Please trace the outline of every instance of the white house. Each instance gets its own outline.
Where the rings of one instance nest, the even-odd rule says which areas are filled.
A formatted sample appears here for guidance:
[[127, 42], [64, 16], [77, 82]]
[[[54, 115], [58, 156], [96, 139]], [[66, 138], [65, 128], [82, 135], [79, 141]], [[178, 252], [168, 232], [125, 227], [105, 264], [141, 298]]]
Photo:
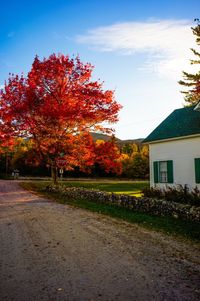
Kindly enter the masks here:
[[200, 190], [200, 115], [199, 106], [194, 107], [194, 106], [175, 110], [142, 142], [149, 143], [150, 159], [150, 183], [151, 187], [165, 188], [167, 186], [183, 185], [187, 184], [189, 189], [191, 189], [197, 186]]

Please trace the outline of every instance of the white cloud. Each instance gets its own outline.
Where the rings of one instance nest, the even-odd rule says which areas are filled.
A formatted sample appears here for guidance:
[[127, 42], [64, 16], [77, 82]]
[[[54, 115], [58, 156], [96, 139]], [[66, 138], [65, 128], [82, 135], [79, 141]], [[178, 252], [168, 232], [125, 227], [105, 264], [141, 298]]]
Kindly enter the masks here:
[[0, 85], [0, 90], [4, 88], [4, 85]]
[[182, 69], [190, 71], [191, 67], [189, 61], [192, 57], [191, 47], [196, 47], [195, 39], [192, 33], [190, 21], [184, 20], [167, 20], [157, 21], [153, 21], [139, 22], [129, 22], [116, 24], [105, 27], [101, 27], [90, 30], [84, 35], [76, 37], [77, 42], [87, 44], [100, 51], [114, 52], [118, 52], [124, 55], [135, 55], [139, 53], [142, 53], [146, 55], [146, 60], [140, 68], [146, 71], [152, 71], [162, 76], [167, 76], [171, 78], [180, 79]]

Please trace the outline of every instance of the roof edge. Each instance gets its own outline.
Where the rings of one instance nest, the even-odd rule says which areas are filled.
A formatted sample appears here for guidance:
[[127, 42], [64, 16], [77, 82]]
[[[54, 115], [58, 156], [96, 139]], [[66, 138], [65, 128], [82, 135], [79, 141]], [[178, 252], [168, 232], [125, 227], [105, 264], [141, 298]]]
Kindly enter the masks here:
[[200, 134], [193, 134], [195, 135], [191, 135], [183, 136], [175, 137], [164, 139], [157, 140], [151, 141], [147, 142], [149, 141], [145, 141], [145, 139], [141, 142], [145, 144], [150, 144], [159, 143], [178, 140], [183, 140], [187, 139], [192, 138], [200, 137]]

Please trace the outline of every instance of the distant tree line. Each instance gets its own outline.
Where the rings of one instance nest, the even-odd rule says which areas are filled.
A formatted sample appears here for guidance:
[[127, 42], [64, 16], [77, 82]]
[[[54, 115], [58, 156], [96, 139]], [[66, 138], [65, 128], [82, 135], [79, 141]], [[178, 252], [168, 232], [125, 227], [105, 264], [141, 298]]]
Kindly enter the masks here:
[[[67, 170], [63, 169], [64, 173], [63, 176], [68, 177], [81, 177], [85, 176], [100, 177], [117, 177], [121, 173], [120, 177], [135, 179], [148, 179], [149, 175], [149, 152], [148, 145], [144, 145], [138, 141], [138, 143], [132, 142], [121, 144], [116, 142], [112, 143], [100, 139], [95, 141], [96, 147], [98, 151], [98, 159], [90, 170], [83, 171], [78, 165], [72, 170]], [[11, 175], [13, 170], [17, 168], [20, 172], [20, 175], [25, 176], [51, 176], [51, 167], [45, 162], [41, 160], [33, 146], [33, 143], [31, 139], [18, 138], [16, 143], [0, 154], [0, 175]], [[115, 155], [115, 160], [120, 161], [121, 170], [119, 171], [114, 168], [109, 171], [105, 169], [107, 165], [111, 166], [113, 158], [113, 152]], [[101, 164], [101, 160], [103, 162], [107, 161], [110, 164]], [[105, 152], [106, 143], [108, 150]], [[114, 149], [110, 149], [111, 145]], [[59, 167], [58, 169], [58, 176], [59, 174]]]
[[123, 145], [121, 150], [122, 158], [121, 157], [122, 163], [122, 176], [127, 178], [140, 179], [148, 179], [149, 177], [149, 150], [148, 145], [144, 145], [140, 143], [128, 143], [124, 145]]

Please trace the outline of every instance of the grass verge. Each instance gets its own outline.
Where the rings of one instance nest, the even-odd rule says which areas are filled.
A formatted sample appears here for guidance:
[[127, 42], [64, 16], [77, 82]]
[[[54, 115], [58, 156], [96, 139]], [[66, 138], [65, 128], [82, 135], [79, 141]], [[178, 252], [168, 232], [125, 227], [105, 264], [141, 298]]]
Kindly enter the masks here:
[[[62, 196], [58, 194], [52, 193], [44, 192], [44, 188], [49, 184], [46, 182], [22, 182], [21, 185], [24, 189], [35, 191], [41, 195], [64, 204], [68, 204], [77, 207], [89, 210], [95, 212], [113, 217], [118, 218], [131, 223], [135, 223], [145, 228], [162, 232], [166, 234], [181, 238], [185, 240], [191, 240], [196, 242], [200, 242], [200, 224], [187, 221], [183, 221], [172, 217], [165, 217], [155, 216], [149, 215], [145, 213], [135, 212], [122, 208], [115, 206], [116, 205], [99, 204], [90, 201], [77, 199], [73, 200], [66, 199]], [[79, 187], [84, 187], [80, 185]]]

